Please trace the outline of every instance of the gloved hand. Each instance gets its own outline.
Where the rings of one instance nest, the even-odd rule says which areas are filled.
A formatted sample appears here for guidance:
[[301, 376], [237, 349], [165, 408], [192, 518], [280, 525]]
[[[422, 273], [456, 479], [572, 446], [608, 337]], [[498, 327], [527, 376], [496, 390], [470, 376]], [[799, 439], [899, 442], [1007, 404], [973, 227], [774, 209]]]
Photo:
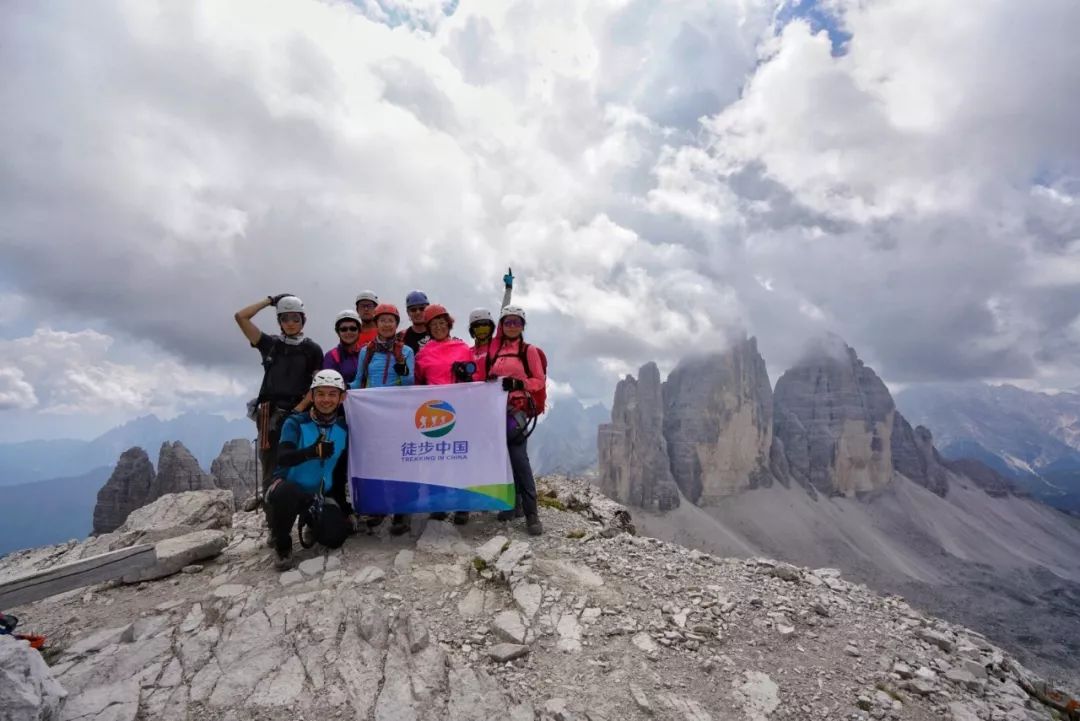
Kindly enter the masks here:
[[519, 379], [508, 377], [504, 377], [502, 380], [502, 386], [504, 390], [510, 392], [524, 390], [524, 382]]
[[281, 299], [285, 297], [292, 296], [292, 293], [283, 293], [266, 297], [269, 301], [271, 306], [276, 306]]
[[512, 273], [512, 269], [508, 267], [508, 272], [503, 277], [505, 288], [512, 288], [513, 284], [514, 276]]
[[395, 373], [399, 376], [403, 377], [408, 375], [408, 365], [404, 361], [399, 363], [395, 363], [392, 367]]
[[320, 440], [308, 447], [308, 453], [310, 457], [322, 460], [328, 458], [333, 455], [335, 449], [335, 445], [333, 441]]

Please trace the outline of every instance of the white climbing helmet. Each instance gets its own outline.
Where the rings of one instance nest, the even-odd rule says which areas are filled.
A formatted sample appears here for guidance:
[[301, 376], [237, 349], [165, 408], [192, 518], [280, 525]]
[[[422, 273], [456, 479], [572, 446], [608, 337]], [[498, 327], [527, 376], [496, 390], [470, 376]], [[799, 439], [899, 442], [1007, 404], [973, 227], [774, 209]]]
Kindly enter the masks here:
[[313, 390], [318, 387], [332, 387], [343, 391], [347, 390], [343, 376], [336, 370], [329, 369], [319, 371], [314, 375], [311, 388]]
[[359, 316], [354, 310], [347, 309], [338, 313], [334, 321], [334, 328], [336, 329], [339, 323], [344, 320], [352, 320], [359, 324], [362, 322]]
[[377, 294], [370, 290], [363, 290], [356, 296], [355, 305], [365, 300], [378, 304], [378, 298]]
[[484, 308], [477, 308], [470, 312], [468, 322], [470, 326], [478, 322], [490, 322], [494, 325], [494, 321], [490, 311]]
[[526, 321], [526, 314], [523, 308], [513, 305], [508, 305], [501, 310], [500, 317], [500, 324], [507, 316], [519, 316], [524, 324]]
[[305, 314], [303, 301], [299, 297], [293, 296], [285, 296], [279, 300], [276, 306], [277, 316], [287, 313], [296, 313]]

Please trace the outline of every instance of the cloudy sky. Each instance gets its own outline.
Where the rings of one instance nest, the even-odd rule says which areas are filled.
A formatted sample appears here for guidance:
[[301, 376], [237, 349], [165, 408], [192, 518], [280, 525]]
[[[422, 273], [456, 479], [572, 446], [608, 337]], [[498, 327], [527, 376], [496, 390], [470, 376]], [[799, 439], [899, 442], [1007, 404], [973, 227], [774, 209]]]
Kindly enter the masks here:
[[[652, 358], [667, 368], [687, 350], [720, 348], [736, 332], [756, 334], [774, 381], [813, 333], [836, 332], [893, 384], [981, 378], [1055, 388], [1080, 385], [1080, 4], [1072, 0], [820, 0], [797, 3], [760, 0], [470, 0], [70, 2], [0, 3], [0, 339], [0, 422], [6, 439], [91, 435], [133, 415], [198, 409], [238, 411], [257, 386], [260, 368], [231, 318], [236, 309], [270, 293], [297, 292], [309, 305], [309, 333], [328, 346], [333, 315], [367, 287], [396, 302], [418, 286], [462, 317], [474, 306], [497, 304], [504, 267], [513, 265], [532, 340], [546, 348], [560, 393], [607, 401], [617, 376]], [[266, 311], [255, 321], [269, 331], [275, 322]]]

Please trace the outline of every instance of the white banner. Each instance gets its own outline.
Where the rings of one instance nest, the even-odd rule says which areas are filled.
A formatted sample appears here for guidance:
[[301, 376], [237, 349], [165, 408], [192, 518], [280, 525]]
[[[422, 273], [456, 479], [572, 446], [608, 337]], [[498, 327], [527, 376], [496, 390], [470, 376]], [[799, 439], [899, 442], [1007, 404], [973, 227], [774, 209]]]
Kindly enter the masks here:
[[514, 488], [506, 441], [506, 394], [498, 383], [476, 382], [436, 386], [399, 386], [348, 391], [344, 407], [349, 428], [348, 465], [353, 504], [358, 512], [369, 514], [408, 513], [463, 510], [508, 510], [514, 507]]

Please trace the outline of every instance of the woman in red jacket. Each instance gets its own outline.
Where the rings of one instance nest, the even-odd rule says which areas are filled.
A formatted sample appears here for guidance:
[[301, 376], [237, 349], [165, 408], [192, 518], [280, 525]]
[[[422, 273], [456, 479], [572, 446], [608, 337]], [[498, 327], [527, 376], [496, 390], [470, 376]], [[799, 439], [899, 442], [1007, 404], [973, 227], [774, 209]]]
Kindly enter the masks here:
[[[524, 342], [525, 312], [519, 306], [508, 305], [501, 311], [498, 331], [489, 348], [487, 370], [488, 379], [502, 378], [503, 388], [508, 391], [508, 410], [512, 417], [523, 418], [536, 416], [532, 395], [546, 388], [546, 373], [539, 349]], [[538, 515], [535, 483], [527, 451], [527, 436], [510, 429], [508, 437], [508, 447], [518, 501], [525, 515], [527, 531], [531, 535], [542, 535], [543, 527]], [[511, 520], [514, 511], [503, 511], [497, 516], [501, 520]]]
[[[416, 358], [415, 380], [417, 385], [441, 385], [482, 379], [471, 347], [462, 340], [450, 336], [454, 321], [445, 307], [434, 303], [425, 309], [424, 320], [431, 338], [422, 347]], [[467, 511], [455, 511], [452, 521], [458, 525], [466, 524], [470, 515]], [[433, 512], [429, 517], [435, 520], [443, 520], [448, 515], [444, 512]]]

